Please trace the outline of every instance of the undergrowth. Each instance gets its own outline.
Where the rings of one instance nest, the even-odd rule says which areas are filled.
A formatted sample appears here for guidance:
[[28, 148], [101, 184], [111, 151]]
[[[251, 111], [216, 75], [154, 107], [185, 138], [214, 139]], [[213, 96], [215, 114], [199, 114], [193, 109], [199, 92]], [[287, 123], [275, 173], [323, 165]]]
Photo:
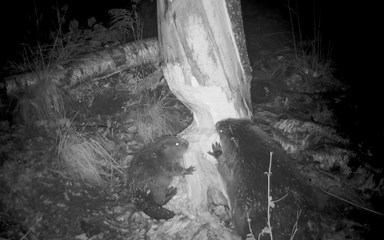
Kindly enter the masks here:
[[[267, 51], [262, 59], [255, 63], [263, 68], [263, 64], [271, 65], [272, 69], [271, 75], [276, 79], [280, 80], [291, 76], [296, 73], [299, 73], [315, 79], [322, 77], [332, 77], [334, 63], [331, 57], [331, 51], [330, 42], [325, 46], [321, 33], [321, 24], [320, 19], [317, 21], [314, 16], [313, 39], [308, 39], [303, 34], [301, 30], [300, 13], [291, 7], [290, 0], [287, 6], [289, 12], [290, 18], [292, 38], [292, 46], [294, 47], [283, 46], [277, 49]], [[296, 19], [297, 23], [293, 21]], [[296, 10], [298, 7], [296, 4]]]
[[[310, 119], [326, 124], [335, 125], [335, 117], [329, 109], [329, 104], [333, 101], [337, 101], [337, 97], [334, 93], [342, 91], [343, 86], [340, 81], [333, 76], [335, 64], [332, 59], [330, 44], [325, 41], [322, 37], [320, 15], [316, 15], [319, 11], [313, 6], [313, 34], [309, 34], [314, 38], [309, 41], [302, 31], [298, 6], [291, 7], [291, 1], [288, 1], [287, 8], [289, 12], [292, 36], [292, 42], [291, 46], [282, 46], [276, 49], [267, 51], [262, 58], [256, 64], [261, 70], [267, 73], [270, 78], [269, 85], [264, 88], [265, 92], [262, 92], [266, 97], [263, 103], [268, 107], [272, 107], [276, 109], [283, 109], [286, 111], [294, 111], [299, 117]], [[256, 86], [265, 86], [260, 83]]]
[[[22, 121], [29, 124], [35, 123], [44, 124], [43, 121], [50, 123], [66, 117], [72, 117], [73, 112], [76, 101], [72, 96], [69, 89], [65, 89], [62, 84], [54, 79], [55, 69], [59, 69], [75, 59], [77, 55], [96, 50], [104, 49], [105, 46], [111, 42], [124, 42], [128, 35], [133, 35], [137, 41], [142, 38], [143, 26], [143, 22], [137, 12], [137, 4], [141, 1], [132, 1], [133, 3], [131, 11], [123, 9], [113, 9], [108, 12], [112, 19], [110, 28], [105, 27], [94, 18], [88, 19], [86, 27], [80, 27], [80, 23], [74, 19], [69, 22], [66, 16], [68, 8], [67, 4], [62, 7], [56, 6], [56, 21], [52, 22], [53, 28], [56, 30], [50, 32], [44, 42], [50, 42], [50, 44], [43, 44], [37, 41], [37, 46], [23, 45], [23, 50], [21, 54], [21, 62], [8, 62], [8, 68], [12, 74], [26, 73], [30, 73], [33, 78], [28, 80], [22, 79], [25, 83], [17, 82], [17, 91], [11, 91], [18, 103], [16, 112]], [[42, 25], [37, 19], [37, 27]]]
[[[334, 62], [332, 60], [331, 56], [331, 52], [330, 41], [327, 47], [324, 44], [324, 40], [321, 34], [321, 25], [320, 16], [317, 22], [315, 11], [315, 7], [314, 5], [313, 34], [313, 39], [304, 41], [303, 38], [303, 34], [301, 30], [300, 15], [298, 11], [294, 11], [290, 4], [290, 1], [288, 1], [288, 8], [290, 16], [291, 26], [291, 30], [293, 38], [293, 42], [296, 61], [294, 60], [292, 61], [294, 66], [301, 68], [302, 72], [311, 76], [315, 78], [322, 76], [330, 76], [333, 71]], [[296, 16], [298, 29], [295, 29], [293, 21]], [[297, 1], [296, 3], [296, 9], [298, 9]], [[296, 38], [296, 32], [298, 32], [298, 36]]]
[[138, 3], [142, 0], [131, 0], [132, 4], [132, 10], [130, 11], [123, 9], [110, 9], [109, 13], [112, 19], [112, 25], [110, 29], [115, 32], [119, 34], [118, 41], [124, 42], [127, 35], [132, 34], [136, 41], [141, 40], [143, 36], [143, 19], [139, 16], [137, 7]]
[[178, 126], [171, 114], [171, 107], [167, 105], [171, 97], [171, 92], [168, 90], [164, 90], [157, 96], [151, 97], [147, 91], [140, 101], [140, 106], [137, 110], [136, 115], [136, 119], [134, 120], [134, 124], [137, 128], [138, 135], [142, 138], [144, 144], [148, 144], [157, 138], [161, 136], [167, 135], [171, 135], [175, 134], [175, 130]]
[[[42, 44], [39, 40], [34, 48], [25, 44], [21, 62], [10, 62], [12, 73], [32, 73], [34, 79], [24, 84], [19, 84], [15, 96], [18, 100], [17, 110], [18, 124], [22, 124], [45, 129], [46, 133], [58, 142], [57, 148], [60, 171], [63, 176], [68, 176], [77, 181], [82, 181], [96, 185], [102, 185], [117, 172], [122, 173], [121, 165], [113, 157], [114, 142], [109, 139], [104, 134], [85, 132], [76, 127], [80, 120], [84, 121], [88, 119], [82, 119], [86, 114], [81, 113], [76, 101], [69, 89], [53, 79], [54, 74], [52, 70], [60, 68], [74, 59], [80, 54], [87, 52], [104, 48], [104, 43], [115, 42], [125, 42], [128, 35], [133, 35], [136, 40], [141, 40], [143, 32], [143, 22], [137, 11], [139, 1], [134, 0], [131, 11], [124, 9], [113, 9], [109, 11], [111, 17], [110, 28], [105, 27], [93, 18], [88, 19], [87, 27], [80, 27], [80, 23], [75, 20], [68, 21], [66, 14], [69, 6], [56, 7], [56, 14], [55, 31], [50, 31], [48, 40], [49, 44]], [[175, 134], [174, 127], [179, 125], [169, 111], [171, 107], [167, 105], [170, 97], [170, 92], [163, 92], [153, 98], [149, 93], [144, 93], [145, 97], [140, 99], [134, 121], [137, 133], [146, 145], [160, 136]], [[101, 90], [100, 86], [92, 86], [97, 88]]]
[[74, 179], [78, 181], [84, 181], [91, 184], [99, 185], [103, 185], [107, 182], [113, 180], [114, 173], [124, 174], [122, 167], [110, 154], [114, 145], [111, 141], [101, 135], [94, 133], [92, 134], [79, 132], [70, 127], [65, 130], [60, 132], [58, 148], [58, 152], [59, 166], [63, 167], [68, 174]]

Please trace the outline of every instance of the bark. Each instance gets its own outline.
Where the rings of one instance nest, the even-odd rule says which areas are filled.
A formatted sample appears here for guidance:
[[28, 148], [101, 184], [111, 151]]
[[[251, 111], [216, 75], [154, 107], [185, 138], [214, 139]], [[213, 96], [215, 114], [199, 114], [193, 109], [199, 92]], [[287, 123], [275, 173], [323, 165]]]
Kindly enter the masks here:
[[32, 72], [9, 77], [6, 79], [7, 85], [7, 92], [8, 94], [21, 89], [32, 86], [42, 77], [50, 79], [60, 86], [72, 87], [80, 82], [88, 79], [101, 78], [107, 77], [128, 68], [138, 66], [145, 64], [153, 64], [159, 61], [159, 48], [157, 38], [150, 38], [139, 42], [132, 42], [116, 46], [112, 48], [107, 48], [100, 51], [93, 52], [82, 55], [70, 60], [69, 62], [61, 65], [57, 65], [50, 69]]
[[188, 198], [185, 202], [193, 212], [207, 212], [207, 190], [213, 187], [218, 189], [226, 196], [222, 181], [215, 165], [216, 160], [207, 153], [218, 137], [215, 130], [215, 123], [221, 119], [230, 118], [247, 118], [251, 116], [250, 88], [251, 72], [247, 55], [239, 1], [196, 0], [173, 1], [169, 0], [158, 0], [159, 43], [162, 55], [161, 59], [164, 75], [172, 92], [193, 112], [194, 122], [181, 135], [190, 142], [190, 148], [185, 157], [185, 166], [195, 166], [196, 170], [193, 175], [187, 176], [188, 192]]

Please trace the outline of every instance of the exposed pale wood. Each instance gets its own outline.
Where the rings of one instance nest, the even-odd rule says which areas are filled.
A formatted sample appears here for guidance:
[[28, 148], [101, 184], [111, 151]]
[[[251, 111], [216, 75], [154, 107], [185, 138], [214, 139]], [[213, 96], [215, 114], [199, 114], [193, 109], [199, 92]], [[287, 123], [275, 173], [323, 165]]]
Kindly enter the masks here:
[[185, 166], [196, 166], [196, 172], [187, 178], [188, 186], [188, 198], [191, 212], [197, 212], [204, 213], [207, 209], [207, 190], [210, 185], [220, 189], [226, 195], [222, 181], [215, 165], [215, 159], [206, 153], [211, 150], [211, 144], [218, 140], [215, 130], [215, 122], [225, 118], [246, 118], [251, 116], [250, 91], [249, 83], [251, 78], [248, 58], [245, 49], [245, 43], [242, 25], [240, 5], [239, 1], [232, 1], [227, 2], [216, 0], [196, 0], [170, 1], [158, 0], [158, 6], [159, 38], [162, 55], [162, 66], [165, 77], [173, 93], [193, 112], [194, 122], [181, 135], [190, 142], [190, 148], [185, 157]]
[[32, 86], [42, 77], [50, 79], [60, 86], [66, 86], [71, 87], [84, 80], [109, 76], [128, 68], [138, 66], [145, 64], [153, 64], [159, 61], [159, 48], [157, 38], [151, 38], [138, 42], [134, 42], [118, 45], [112, 48], [108, 48], [103, 50], [89, 53], [82, 55], [70, 60], [66, 63], [61, 65], [57, 65], [50, 69], [43, 70], [39, 72], [32, 72], [19, 75], [6, 78], [8, 94], [17, 90], [21, 86]]

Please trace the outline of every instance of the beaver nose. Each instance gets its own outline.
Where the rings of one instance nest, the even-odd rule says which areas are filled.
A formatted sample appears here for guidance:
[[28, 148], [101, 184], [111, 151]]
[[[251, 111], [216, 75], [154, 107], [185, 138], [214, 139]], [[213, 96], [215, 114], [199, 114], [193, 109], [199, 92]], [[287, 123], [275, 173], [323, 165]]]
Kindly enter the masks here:
[[189, 142], [183, 139], [181, 142], [181, 146], [188, 148], [187, 147], [189, 146]]

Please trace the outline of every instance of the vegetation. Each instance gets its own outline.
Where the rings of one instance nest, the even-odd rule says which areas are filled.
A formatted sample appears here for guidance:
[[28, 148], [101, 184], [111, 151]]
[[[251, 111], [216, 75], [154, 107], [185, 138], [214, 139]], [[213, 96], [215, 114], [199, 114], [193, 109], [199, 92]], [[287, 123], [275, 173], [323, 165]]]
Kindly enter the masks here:
[[[17, 102], [16, 109], [7, 113], [14, 120], [1, 119], [0, 177], [1, 187], [0, 211], [2, 216], [7, 216], [8, 221], [2, 218], [0, 225], [13, 226], [9, 232], [1, 233], [1, 237], [8, 239], [18, 234], [18, 239], [33, 235], [44, 227], [57, 234], [65, 233], [52, 220], [59, 212], [50, 215], [44, 215], [45, 203], [33, 201], [43, 193], [52, 200], [61, 201], [57, 196], [64, 196], [69, 201], [85, 193], [76, 187], [92, 187], [93, 191], [101, 189], [98, 198], [112, 193], [114, 188], [125, 183], [125, 169], [134, 153], [144, 145], [163, 135], [174, 135], [183, 129], [188, 124], [177, 111], [188, 111], [170, 92], [167, 86], [163, 84], [159, 90], [139, 90], [137, 86], [146, 76], [157, 69], [149, 67], [142, 67], [108, 77], [109, 84], [101, 86], [99, 82], [91, 81], [83, 81], [80, 86], [69, 88], [63, 84], [52, 79], [50, 73], [53, 69], [64, 65], [70, 60], [86, 52], [104, 49], [125, 41], [133, 36], [136, 41], [142, 39], [143, 29], [142, 20], [138, 13], [137, 5], [139, 1], [135, 1], [131, 11], [123, 9], [113, 9], [109, 11], [112, 18], [109, 27], [105, 27], [94, 18], [89, 18], [86, 28], [81, 28], [79, 22], [75, 20], [68, 21], [66, 17], [67, 6], [57, 9], [57, 29], [49, 34], [48, 45], [39, 43], [34, 47], [25, 44], [21, 62], [10, 62], [8, 68], [11, 74], [33, 73], [37, 80], [36, 84], [19, 86], [11, 97]], [[79, 216], [85, 212], [80, 205]], [[114, 108], [113, 112], [107, 112], [108, 108]]]
[[[334, 76], [335, 64], [332, 59], [330, 43], [326, 43], [322, 37], [320, 29], [321, 23], [320, 19], [313, 19], [313, 33], [310, 40], [306, 40], [306, 37], [302, 31], [298, 6], [292, 7], [288, 0], [288, 8], [291, 24], [292, 41], [290, 45], [282, 46], [268, 50], [254, 65], [255, 74], [256, 78], [252, 84], [259, 94], [251, 97], [258, 109], [255, 114], [257, 119], [262, 117], [265, 111], [271, 111], [273, 116], [282, 116], [287, 119], [269, 120], [276, 138], [288, 153], [307, 164], [316, 164], [312, 167], [305, 166], [304, 176], [332, 198], [325, 203], [332, 208], [344, 207], [343, 203], [335, 199], [367, 211], [372, 212], [372, 207], [369, 203], [380, 190], [381, 181], [373, 180], [378, 172], [363, 170], [368, 158], [352, 147], [353, 141], [348, 137], [348, 133], [338, 131], [341, 127], [338, 113], [334, 110], [335, 106], [346, 100], [350, 86]], [[356, 179], [352, 179], [356, 172], [365, 172]], [[369, 197], [362, 191], [377, 192]], [[329, 177], [321, 177], [325, 173]], [[355, 233], [348, 233], [356, 237]], [[379, 216], [383, 214], [375, 212]]]

